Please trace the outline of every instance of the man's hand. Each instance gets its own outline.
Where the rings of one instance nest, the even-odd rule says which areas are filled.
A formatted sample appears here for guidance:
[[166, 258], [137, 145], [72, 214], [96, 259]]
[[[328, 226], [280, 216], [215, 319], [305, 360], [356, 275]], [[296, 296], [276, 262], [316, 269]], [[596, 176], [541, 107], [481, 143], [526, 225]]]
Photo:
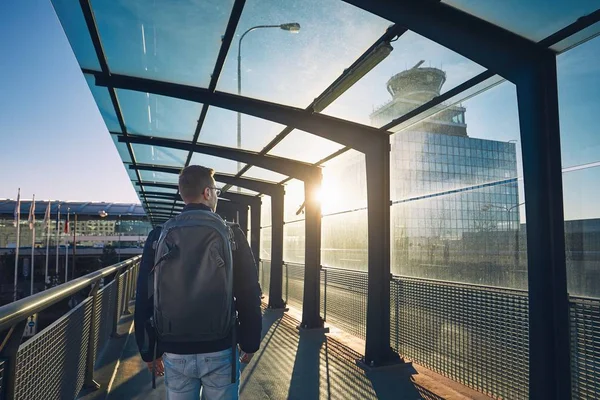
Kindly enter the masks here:
[[244, 364], [248, 364], [252, 359], [254, 355], [254, 353], [247, 353], [240, 349], [240, 363]]
[[[155, 360], [155, 368], [156, 376], [163, 376], [164, 374], [164, 366], [163, 362], [162, 357], [160, 357]], [[148, 369], [152, 374], [153, 368], [153, 362], [147, 362]]]

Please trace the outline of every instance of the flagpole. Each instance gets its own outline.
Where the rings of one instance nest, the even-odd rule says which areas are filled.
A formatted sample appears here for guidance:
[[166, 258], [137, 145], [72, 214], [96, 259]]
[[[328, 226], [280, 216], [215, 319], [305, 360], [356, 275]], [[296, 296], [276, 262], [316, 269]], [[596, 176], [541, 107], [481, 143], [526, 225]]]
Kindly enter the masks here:
[[49, 200], [47, 207], [45, 222], [46, 224], [46, 232], [47, 238], [46, 254], [45, 273], [44, 288], [48, 283], [48, 276], [49, 254], [49, 248], [51, 229], [50, 231], [51, 222], [50, 224], [51, 207], [51, 203]]
[[61, 205], [59, 202], [58, 207], [57, 215], [56, 234], [56, 258], [55, 271], [57, 277], [59, 273], [59, 244], [60, 246], [59, 240], [60, 220], [60, 211]]
[[15, 207], [17, 235], [16, 240], [15, 266], [14, 275], [14, 296], [13, 298], [15, 302], [17, 299], [18, 272], [18, 261], [19, 257], [20, 239], [20, 189], [19, 187], [18, 192], [17, 202]]
[[77, 219], [77, 215], [75, 212], [74, 217], [75, 217], [73, 231], [73, 248], [72, 252], [73, 256], [72, 271], [72, 277], [74, 280], [75, 276], [76, 256], [76, 239]]
[[65, 238], [65, 281], [63, 282], [67, 283], [68, 281], [68, 261], [69, 257], [68, 252], [68, 248], [69, 230], [68, 232], [69, 227], [69, 223], [70, 207], [69, 209], [68, 207], [67, 214], [65, 225], [65, 231], [66, 235]]
[[30, 210], [30, 227], [32, 230], [32, 236], [31, 259], [31, 267], [30, 274], [31, 272], [30, 287], [30, 295], [33, 295], [34, 285], [34, 276], [35, 254], [35, 238], [36, 234], [35, 223], [35, 195], [33, 195], [32, 204]]

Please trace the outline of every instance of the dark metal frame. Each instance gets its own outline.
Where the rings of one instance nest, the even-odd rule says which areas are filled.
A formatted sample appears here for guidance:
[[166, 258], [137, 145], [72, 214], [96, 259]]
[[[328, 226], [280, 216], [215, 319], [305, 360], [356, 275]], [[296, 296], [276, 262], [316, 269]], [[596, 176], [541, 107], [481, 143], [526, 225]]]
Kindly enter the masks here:
[[[531, 344], [531, 394], [540, 398], [563, 398], [568, 391], [569, 381], [561, 378], [570, 375], [561, 373], [568, 365], [568, 344], [565, 270], [559, 135], [558, 122], [555, 55], [546, 47], [580, 31], [600, 19], [600, 12], [592, 13], [537, 44], [452, 7], [433, 1], [418, 2], [413, 0], [392, 3], [382, 0], [345, 0], [349, 3], [398, 23], [381, 38], [388, 41], [408, 28], [489, 68], [487, 71], [385, 126], [389, 129], [482, 82], [498, 73], [517, 85], [524, 159], [528, 219]], [[258, 156], [264, 156], [295, 127], [348, 146], [321, 162], [354, 147], [366, 155], [369, 198], [369, 311], [366, 358], [368, 364], [380, 365], [388, 361], [391, 353], [384, 348], [389, 340], [389, 284], [382, 282], [385, 274], [389, 274], [389, 140], [379, 138], [388, 132], [316, 114], [303, 110], [218, 92], [214, 90], [244, 5], [243, 1], [236, 1], [227, 29], [209, 90], [137, 78], [110, 74], [101, 46], [89, 2], [80, 0], [103, 72], [83, 71], [95, 75], [97, 84], [107, 86], [123, 131], [123, 137], [128, 138], [114, 92], [114, 87], [150, 92], [205, 103], [194, 137], [194, 145], [198, 140], [204, 115], [209, 104], [288, 125]], [[320, 233], [320, 215], [307, 208], [307, 250], [316, 244], [312, 242]], [[307, 258], [307, 286], [305, 307], [311, 307], [313, 282], [308, 266], [317, 260]], [[313, 198], [316, 179], [305, 183], [307, 200]], [[369, 145], [365, 143], [369, 135], [377, 143]], [[388, 210], [382, 215], [374, 215], [377, 209]], [[382, 284], [384, 293], [375, 294]], [[555, 383], [544, 388], [545, 380]], [[387, 176], [378, 173], [387, 170]]]
[[493, 70], [516, 85], [518, 101], [523, 157], [527, 217], [530, 350], [530, 399], [566, 399], [571, 395], [568, 302], [564, 237], [564, 225], [556, 66], [556, 57], [554, 52], [502, 28], [442, 3], [413, 1], [391, 2], [380, 0], [345, 0], [349, 3], [402, 25], [472, 60]]

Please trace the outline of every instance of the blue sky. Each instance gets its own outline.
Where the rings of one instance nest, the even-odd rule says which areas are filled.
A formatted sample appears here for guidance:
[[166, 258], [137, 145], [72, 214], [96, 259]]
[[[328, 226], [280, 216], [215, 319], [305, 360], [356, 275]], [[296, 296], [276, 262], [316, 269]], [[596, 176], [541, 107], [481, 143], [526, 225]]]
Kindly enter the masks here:
[[[0, 198], [15, 197], [18, 186], [26, 198], [48, 199], [137, 202], [137, 198], [90, 90], [75, 58], [72, 45], [83, 66], [98, 69], [85, 38], [69, 44], [49, 0], [0, 2], [0, 102], [0, 145], [4, 152]], [[274, 29], [252, 32], [244, 39], [242, 94], [304, 108], [391, 24], [337, 0], [268, 1], [248, 0], [217, 89], [236, 93], [237, 37], [251, 25], [297, 22], [303, 27], [298, 35]], [[122, 1], [109, 3], [92, 1], [111, 70], [202, 86], [208, 83], [232, 1], [204, 0], [195, 12], [173, 6], [166, 13], [162, 8], [140, 7], [138, 2]], [[568, 167], [600, 161], [600, 136], [595, 122], [600, 104], [600, 38], [577, 47], [558, 58], [563, 156], [563, 166]], [[484, 71], [481, 66], [410, 31], [395, 42], [392, 54], [323, 113], [367, 124], [372, 109], [391, 99], [384, 86], [391, 76], [425, 59], [425, 64], [444, 69], [448, 77], [443, 92]], [[117, 91], [129, 132], [180, 138], [190, 138], [202, 105], [137, 93]], [[504, 141], [520, 139], [514, 85], [507, 82], [464, 102], [469, 136]], [[593, 1], [580, 0], [566, 11], [548, 7], [544, 13], [532, 13], [514, 0], [500, 6], [495, 13], [468, 0], [452, 0], [451, 5], [472, 9], [478, 15], [510, 27], [536, 40], [594, 8]], [[590, 168], [565, 174], [566, 218], [600, 217], [594, 199], [600, 197], [600, 168]], [[314, 162], [339, 148], [336, 144], [296, 130], [270, 153]], [[235, 112], [210, 108], [200, 140], [235, 146]], [[243, 146], [258, 151], [283, 128], [279, 124], [243, 116]], [[157, 154], [139, 145], [135, 151], [140, 161], [182, 164], [186, 153]], [[192, 162], [209, 164], [222, 172], [235, 172], [236, 162], [195, 155]], [[93, 90], [111, 130], [116, 129], [106, 105], [106, 89]], [[275, 180], [281, 176], [254, 167], [248, 175]], [[70, 1], [54, 0], [56, 8], [63, 11]], [[67, 32], [77, 32], [78, 24], [66, 23]], [[523, 18], [508, 18], [516, 6]], [[63, 23], [74, 20], [73, 15], [61, 14]]]

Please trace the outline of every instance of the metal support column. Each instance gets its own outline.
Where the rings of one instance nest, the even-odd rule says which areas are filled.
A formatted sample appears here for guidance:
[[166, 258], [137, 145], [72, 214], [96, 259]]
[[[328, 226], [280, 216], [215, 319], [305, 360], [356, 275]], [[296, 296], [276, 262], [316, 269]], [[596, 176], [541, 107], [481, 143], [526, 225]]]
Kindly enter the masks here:
[[114, 296], [113, 319], [113, 324], [111, 332], [111, 337], [117, 338], [122, 336], [118, 334], [117, 329], [121, 314], [122, 309], [119, 309], [119, 296], [120, 286], [119, 279], [122, 270], [119, 270], [115, 275], [113, 279], [114, 281], [114, 292], [115, 292]]
[[237, 210], [238, 216], [238, 223], [240, 227], [246, 236], [247, 236], [248, 232], [248, 205], [240, 205]]
[[526, 199], [529, 303], [529, 350], [530, 354], [529, 395], [531, 399], [565, 399], [571, 397], [570, 348], [569, 333], [569, 316], [564, 236], [564, 226], [561, 157], [556, 65], [555, 55], [548, 51], [535, 68], [525, 71], [523, 78], [517, 84], [517, 90], [523, 159], [523, 167]]
[[282, 190], [279, 194], [272, 196], [271, 208], [272, 218], [272, 235], [271, 258], [271, 271], [269, 293], [269, 303], [267, 307], [277, 309], [285, 308], [285, 303], [283, 300], [282, 291], [283, 275], [282, 271], [283, 265], [283, 240], [284, 234], [283, 230], [284, 222], [284, 195]]
[[261, 215], [261, 204], [251, 205], [251, 231], [250, 244], [255, 260], [257, 266], [259, 265], [260, 253], [260, 237]]
[[390, 147], [389, 140], [374, 142], [372, 149], [365, 154], [366, 164], [368, 212], [368, 288], [366, 341], [365, 356], [362, 362], [368, 367], [377, 367], [399, 360], [397, 355], [390, 347], [390, 203]]
[[306, 215], [305, 224], [305, 272], [301, 328], [308, 329], [323, 328], [324, 322], [320, 315], [320, 278], [321, 246], [321, 206], [317, 196], [321, 186], [322, 176], [320, 169], [317, 174], [312, 180], [308, 180], [304, 182], [305, 192], [305, 211]]

